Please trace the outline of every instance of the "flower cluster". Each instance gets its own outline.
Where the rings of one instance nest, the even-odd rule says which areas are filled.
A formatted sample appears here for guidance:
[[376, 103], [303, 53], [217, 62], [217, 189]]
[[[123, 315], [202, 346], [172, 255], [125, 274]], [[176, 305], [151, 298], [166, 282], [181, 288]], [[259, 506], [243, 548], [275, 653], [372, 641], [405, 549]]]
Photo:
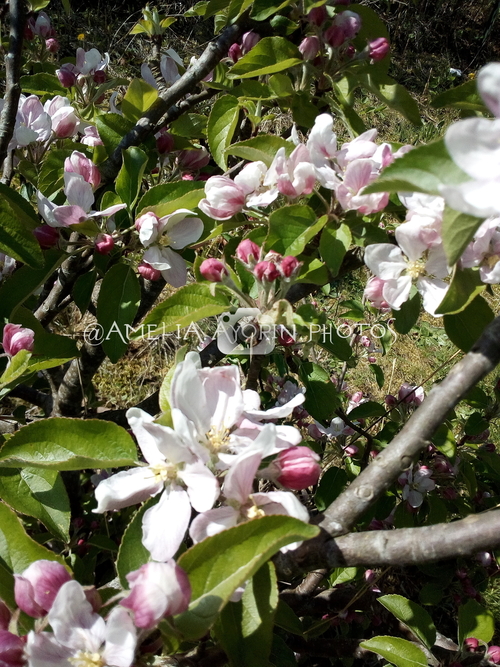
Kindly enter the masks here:
[[[292, 426], [274, 424], [276, 420], [286, 418], [305, 398], [299, 391], [287, 403], [265, 410], [260, 409], [260, 396], [253, 390], [242, 391], [237, 366], [202, 368], [198, 353], [191, 352], [176, 367], [170, 390], [172, 427], [161, 425], [140, 409], [132, 408], [126, 414], [147, 464], [114, 475], [100, 482], [96, 489], [97, 513], [119, 509], [156, 497], [160, 499], [144, 513], [142, 540], [154, 560], [164, 562], [175, 555], [189, 526], [190, 536], [195, 542], [240, 522], [268, 514], [288, 514], [308, 522], [308, 513], [295, 496], [289, 491], [252, 492], [255, 476], [267, 476], [292, 489], [303, 488], [317, 482], [320, 468], [314, 455], [306, 456], [305, 447], [298, 450], [298, 460], [290, 450], [301, 442], [300, 432]], [[262, 459], [278, 456], [275, 466], [258, 472]], [[222, 494], [223, 501], [220, 507], [211, 509]], [[200, 514], [191, 523], [192, 508]]]

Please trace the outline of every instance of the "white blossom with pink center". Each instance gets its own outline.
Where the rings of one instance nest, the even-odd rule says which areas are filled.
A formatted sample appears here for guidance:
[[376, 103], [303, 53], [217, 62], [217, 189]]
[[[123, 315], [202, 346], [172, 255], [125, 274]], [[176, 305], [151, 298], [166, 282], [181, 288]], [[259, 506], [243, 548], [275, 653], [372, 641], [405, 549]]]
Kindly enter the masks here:
[[500, 201], [498, 197], [498, 190], [500, 186], [500, 63], [490, 63], [481, 69], [477, 77], [477, 88], [485, 104], [497, 118], [493, 120], [475, 117], [458, 121], [449, 127], [445, 136], [445, 144], [454, 162], [472, 179], [461, 184], [441, 186], [441, 192], [448, 205], [458, 211], [483, 218], [500, 214]]
[[142, 523], [143, 533], [142, 541], [154, 560], [166, 561], [174, 556], [183, 539], [191, 517], [191, 507], [200, 512], [210, 509], [220, 493], [217, 480], [201, 459], [192, 451], [182, 437], [171, 428], [155, 424], [152, 416], [137, 408], [127, 410], [127, 419], [148, 465], [129, 469], [118, 473], [100, 482], [95, 491], [98, 506], [94, 511], [98, 513], [130, 506], [161, 494], [160, 500], [145, 512]]
[[[240, 523], [267, 515], [280, 514], [292, 516], [308, 523], [309, 517], [307, 510], [291, 492], [278, 491], [266, 493], [253, 493], [253, 482], [262, 459], [272, 454], [274, 436], [273, 432], [274, 426], [270, 424], [265, 427], [260, 437], [262, 443], [260, 448], [256, 449], [250, 448], [243, 452], [236, 458], [226, 476], [223, 489], [226, 504], [218, 508], [210, 510], [196, 517], [190, 527], [190, 535], [195, 543]], [[301, 543], [294, 543], [282, 548], [283, 552], [297, 548]]]
[[407, 501], [412, 508], [417, 508], [422, 505], [424, 497], [427, 493], [435, 488], [435, 482], [431, 479], [432, 471], [425, 466], [418, 466], [414, 472], [413, 468], [401, 474], [398, 480], [403, 485], [403, 499]]
[[479, 228], [475, 234], [472, 242], [468, 245], [461, 258], [461, 263], [464, 268], [479, 267], [479, 274], [482, 282], [489, 284], [496, 284], [500, 283], [500, 217], [494, 217], [486, 220]]
[[[45, 111], [42, 104], [36, 95], [31, 95], [27, 97], [21, 94], [17, 112], [13, 136], [9, 144], [9, 150], [25, 147], [34, 142], [45, 142], [50, 138], [52, 130], [52, 123], [50, 115]], [[3, 109], [4, 101], [1, 100], [0, 107], [0, 111]]]
[[380, 170], [378, 163], [374, 160], [366, 158], [361, 158], [349, 162], [344, 173], [342, 182], [336, 186], [335, 191], [338, 200], [344, 210], [356, 210], [359, 214], [364, 215], [378, 212], [382, 210], [387, 206], [389, 199], [389, 193], [383, 192], [368, 194], [363, 194], [363, 190], [378, 177]]
[[134, 661], [137, 641], [136, 630], [129, 614], [123, 607], [115, 607], [106, 620], [96, 613], [87, 599], [83, 588], [77, 581], [67, 581], [60, 589], [47, 616], [52, 632], [38, 632], [30, 631], [27, 638], [26, 653], [29, 667], [103, 667], [107, 666], [118, 667], [131, 667]]
[[284, 146], [278, 150], [268, 171], [264, 181], [264, 185], [272, 186], [275, 185], [280, 193], [294, 199], [302, 195], [311, 194], [316, 184], [316, 171], [310, 157], [309, 152], [305, 145], [299, 144], [287, 159]]
[[333, 165], [335, 159], [337, 154], [337, 139], [336, 135], [333, 131], [333, 117], [329, 114], [321, 114], [316, 117], [314, 125], [310, 132], [307, 142], [307, 146], [311, 160], [315, 167], [317, 179], [323, 187], [333, 190], [340, 182]]

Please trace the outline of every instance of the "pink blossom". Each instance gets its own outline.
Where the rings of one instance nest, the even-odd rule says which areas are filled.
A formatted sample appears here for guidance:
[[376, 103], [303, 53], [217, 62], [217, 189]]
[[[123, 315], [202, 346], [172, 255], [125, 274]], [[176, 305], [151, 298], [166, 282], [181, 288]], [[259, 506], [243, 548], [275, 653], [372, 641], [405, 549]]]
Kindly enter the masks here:
[[70, 63], [66, 63], [61, 66], [61, 68], [56, 70], [56, 74], [62, 86], [66, 88], [70, 88], [76, 84], [77, 74], [76, 67]]
[[314, 166], [311, 161], [308, 149], [303, 144], [299, 144], [294, 150], [288, 159], [285, 155], [285, 148], [280, 148], [276, 154], [267, 174], [264, 182], [268, 184], [275, 183], [279, 192], [293, 199], [303, 195], [310, 194], [313, 190], [316, 183], [316, 171]]
[[34, 229], [33, 233], [42, 249], [45, 249], [53, 247], [57, 245], [59, 240], [59, 231], [51, 226], [44, 224]]
[[285, 450], [280, 451], [277, 457], [269, 467], [271, 474], [271, 478], [275, 477], [278, 482], [286, 488], [294, 490], [300, 490], [316, 484], [321, 473], [321, 468], [318, 462], [320, 458], [317, 454], [308, 447], [302, 446], [296, 446]]
[[102, 233], [97, 235], [95, 242], [95, 248], [98, 253], [104, 255], [108, 255], [113, 248], [115, 243], [113, 238], [111, 235]]
[[0, 665], [3, 667], [25, 667], [26, 663], [25, 652], [24, 654], [25, 645], [22, 639], [18, 636], [6, 630], [0, 630]]
[[34, 17], [30, 17], [28, 21], [28, 25], [33, 34], [41, 37], [45, 39], [49, 38], [54, 36], [54, 31], [51, 25], [50, 17], [44, 11], [40, 11], [35, 19]]
[[241, 46], [242, 54], [244, 55], [250, 51], [260, 40], [260, 35], [259, 35], [253, 31], [250, 31], [243, 34], [241, 42]]
[[235, 63], [242, 57], [242, 53], [240, 45], [238, 43], [234, 43], [229, 47], [228, 54], [229, 56], [233, 62], [234, 63]]
[[45, 41], [45, 46], [47, 50], [51, 53], [56, 53], [60, 50], [60, 45], [57, 39], [53, 38], [50, 38]]
[[276, 265], [273, 261], [260, 261], [254, 268], [253, 272], [258, 281], [263, 282], [263, 281], [272, 282], [280, 277], [280, 273]]
[[205, 260], [204, 260], [200, 266], [200, 272], [203, 277], [211, 282], [222, 282], [224, 277], [228, 275], [228, 272], [224, 264], [220, 261], [214, 258], [210, 258]]
[[368, 46], [370, 59], [374, 62], [378, 62], [386, 57], [390, 50], [390, 46], [388, 40], [384, 37], [380, 37], [373, 40], [369, 41]]
[[401, 474], [398, 480], [403, 486], [403, 500], [406, 500], [412, 508], [417, 508], [421, 506], [424, 497], [427, 493], [435, 488], [435, 483], [431, 478], [432, 471], [425, 466], [419, 466], [414, 472], [413, 468]]
[[101, 181], [101, 176], [98, 167], [88, 158], [82, 153], [77, 151], [73, 151], [70, 157], [66, 158], [64, 164], [64, 171], [81, 175], [87, 183], [88, 183], [95, 189], [98, 187]]
[[84, 135], [81, 140], [81, 143], [91, 146], [104, 145], [99, 135], [97, 128], [94, 126], [87, 126], [84, 130]]
[[479, 647], [479, 640], [473, 637], [469, 637], [464, 640], [464, 646], [469, 652], [474, 653]]
[[214, 176], [209, 178], [205, 185], [205, 192], [206, 198], [199, 202], [198, 207], [202, 212], [216, 220], [228, 220], [243, 209], [245, 202], [246, 194], [242, 187], [228, 177], [224, 176]]
[[419, 386], [415, 386], [405, 382], [403, 382], [398, 391], [398, 400], [411, 405], [418, 406], [423, 402], [424, 398], [424, 392], [423, 388]]
[[359, 31], [361, 27], [361, 17], [354, 12], [347, 10], [336, 15], [332, 25], [325, 33], [324, 36], [325, 41], [333, 47], [340, 47], [345, 41], [353, 39]]
[[285, 278], [291, 278], [296, 276], [299, 271], [302, 264], [296, 257], [292, 256], [285, 256], [281, 261], [278, 266], [279, 270]]
[[162, 130], [156, 135], [156, 145], [157, 149], [160, 154], [170, 153], [174, 148], [174, 139], [172, 135], [163, 127]]
[[499, 664], [500, 662], [500, 646], [493, 645], [488, 647], [486, 655], [486, 659], [495, 664]]
[[44, 104], [44, 110], [51, 118], [52, 126], [52, 130], [57, 138], [68, 138], [73, 136], [76, 132], [78, 119], [72, 106], [67, 98], [58, 95]]
[[308, 36], [304, 38], [299, 46], [299, 50], [303, 56], [304, 60], [308, 61], [314, 59], [317, 55], [319, 51], [320, 45], [319, 40], [317, 36]]
[[327, 18], [326, 6], [322, 4], [322, 6], [314, 8], [310, 11], [307, 18], [310, 23], [318, 27], [322, 25]]
[[254, 266], [259, 259], [261, 250], [259, 246], [255, 243], [249, 239], [245, 239], [240, 242], [236, 249], [236, 256], [239, 260], [245, 264], [250, 267]]
[[76, 73], [86, 76], [89, 75], [93, 76], [98, 71], [107, 69], [109, 62], [109, 54], [105, 53], [103, 58], [97, 49], [93, 48], [88, 51], [84, 51], [82, 48], [78, 48], [76, 54], [76, 62], [75, 69]]
[[371, 194], [367, 195], [363, 195], [363, 189], [376, 179], [378, 175], [376, 163], [370, 159], [358, 159], [349, 163], [346, 169], [343, 180], [336, 188], [336, 194], [339, 202], [344, 210], [355, 210], [362, 215], [366, 215], [381, 211], [387, 206], [389, 199], [389, 194], [384, 192]]
[[161, 279], [161, 273], [159, 270], [155, 269], [150, 265], [146, 262], [142, 261], [138, 267], [138, 271], [141, 276], [146, 280], [155, 281]]
[[55, 561], [40, 560], [33, 563], [19, 575], [14, 575], [15, 579], [14, 591], [16, 603], [20, 609], [30, 616], [36, 618], [40, 618], [50, 611], [55, 598], [62, 585], [72, 578], [64, 566]]
[[32, 351], [34, 346], [34, 331], [28, 328], [25, 328], [20, 325], [8, 323], [4, 326], [2, 343], [5, 353], [10, 357], [12, 357], [22, 350]]
[[476, 232], [472, 241], [467, 247], [462, 257], [461, 261], [463, 268], [469, 268], [479, 266], [479, 272], [482, 282], [489, 284], [496, 284], [500, 282], [500, 217], [494, 217], [485, 220]]
[[180, 151], [178, 158], [179, 164], [182, 169], [194, 171], [198, 170], [206, 166], [210, 161], [210, 156], [207, 150], [203, 147], [199, 149], [186, 150]]
[[44, 109], [39, 99], [36, 95], [25, 96], [21, 95], [20, 97], [13, 137], [10, 145], [14, 147], [24, 147], [35, 141], [39, 142], [43, 142], [49, 139], [52, 131], [52, 124], [50, 116]]
[[331, 190], [335, 188], [340, 182], [335, 169], [334, 161], [337, 155], [337, 139], [336, 135], [333, 131], [333, 117], [329, 114], [321, 114], [316, 117], [314, 126], [311, 130], [307, 143], [307, 148], [309, 152], [310, 158], [315, 167], [316, 176], [322, 186]]
[[188, 577], [182, 568], [177, 565], [173, 559], [162, 563], [150, 562], [143, 565], [140, 569], [130, 573], [126, 578], [130, 585], [131, 591], [129, 595], [121, 601], [121, 605], [133, 611], [135, 625], [140, 628], [150, 629], [154, 627], [162, 618], [179, 614], [187, 610], [191, 596], [191, 588]]

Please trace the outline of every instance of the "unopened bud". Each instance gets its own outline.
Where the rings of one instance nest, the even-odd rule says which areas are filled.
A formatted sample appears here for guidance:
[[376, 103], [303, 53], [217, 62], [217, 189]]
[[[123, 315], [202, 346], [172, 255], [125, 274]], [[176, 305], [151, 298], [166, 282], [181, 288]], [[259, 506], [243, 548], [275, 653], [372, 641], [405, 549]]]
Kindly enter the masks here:
[[292, 256], [285, 256], [281, 261], [279, 265], [281, 272], [285, 278], [289, 278], [293, 277], [297, 274], [300, 269], [301, 263], [296, 257]]
[[104, 70], [98, 70], [94, 72], [93, 77], [94, 82], [99, 85], [105, 82], [107, 77], [106, 78], [106, 74]]
[[138, 267], [138, 272], [144, 279], [152, 281], [158, 281], [161, 277], [161, 271], [154, 268], [148, 263], [143, 261]]
[[3, 667], [24, 667], [26, 664], [26, 660], [24, 652], [25, 645], [22, 639], [18, 636], [10, 632], [1, 629], [0, 634], [0, 665]]
[[95, 248], [98, 253], [102, 255], [108, 255], [114, 247], [114, 240], [112, 236], [108, 234], [99, 234], [96, 238]]
[[19, 351], [23, 350], [32, 351], [34, 344], [34, 331], [28, 328], [25, 328], [20, 325], [8, 323], [4, 326], [2, 343], [5, 353], [10, 357], [15, 356]]
[[58, 41], [54, 38], [50, 38], [45, 41], [45, 43], [46, 49], [51, 53], [55, 53], [59, 51], [60, 47], [60, 45]]
[[48, 225], [41, 225], [33, 230], [33, 233], [42, 249], [47, 249], [53, 247], [57, 245], [59, 240], [59, 230], [55, 228]]
[[69, 88], [75, 85], [76, 81], [76, 77], [75, 73], [68, 69], [63, 67], [60, 69], [56, 70], [56, 74], [61, 85], [66, 88]]
[[236, 257], [242, 262], [250, 266], [254, 266], [257, 262], [259, 258], [260, 254], [260, 247], [254, 242], [249, 239], [245, 239], [236, 247]]
[[159, 153], [163, 155], [163, 154], [172, 152], [174, 148], [174, 139], [172, 135], [166, 130], [162, 130], [156, 140], [156, 146]]
[[299, 46], [299, 50], [306, 61], [313, 60], [317, 55], [319, 51], [319, 39], [315, 36], [308, 36], [304, 38]]
[[315, 26], [320, 27], [328, 17], [326, 7], [324, 4], [323, 6], [314, 8], [309, 12], [308, 17], [308, 21]]
[[369, 54], [372, 61], [376, 62], [380, 61], [386, 57], [390, 50], [390, 46], [388, 40], [384, 37], [380, 37], [369, 42], [368, 44]]
[[241, 42], [241, 50], [243, 55], [249, 52], [260, 40], [260, 35], [259, 35], [253, 31], [249, 31], [243, 35]]
[[276, 265], [273, 261], [263, 261], [258, 263], [255, 267], [253, 272], [256, 278], [261, 282], [265, 280], [268, 282], [272, 282], [280, 277], [280, 273]]
[[229, 47], [228, 54], [231, 59], [232, 59], [233, 63], [235, 63], [242, 57], [242, 53], [240, 45], [236, 43], [234, 43]]
[[278, 473], [276, 478], [279, 483], [286, 488], [294, 490], [301, 490], [316, 484], [321, 473], [321, 468], [318, 462], [321, 458], [307, 446], [294, 446], [280, 452], [273, 463], [270, 467], [272, 468], [276, 467]]
[[207, 280], [211, 282], [221, 282], [228, 273], [227, 269], [221, 261], [214, 258], [211, 258], [204, 260], [200, 266], [200, 272], [203, 277]]

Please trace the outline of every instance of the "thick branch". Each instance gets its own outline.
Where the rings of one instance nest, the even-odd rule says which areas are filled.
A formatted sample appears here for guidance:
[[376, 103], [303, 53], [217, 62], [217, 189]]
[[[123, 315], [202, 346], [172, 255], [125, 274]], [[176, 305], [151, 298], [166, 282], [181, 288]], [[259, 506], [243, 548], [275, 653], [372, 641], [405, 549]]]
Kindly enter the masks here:
[[165, 114], [186, 95], [190, 94], [205, 76], [210, 73], [226, 54], [231, 44], [237, 40], [244, 29], [236, 24], [226, 28], [218, 38], [207, 47], [194, 66], [189, 67], [183, 76], [164, 92], [160, 92], [158, 99], [123, 139], [110, 157], [99, 167], [104, 181], [109, 181], [114, 179], [118, 173], [122, 159], [122, 151], [131, 146], [137, 146], [155, 131], [156, 126]]
[[409, 468], [420, 451], [429, 444], [430, 439], [449, 413], [467, 393], [473, 387], [500, 362], [500, 317], [497, 317], [487, 328], [469, 353], [455, 366], [441, 383], [433, 387], [422, 404], [414, 413], [397, 436], [327, 509], [320, 525], [332, 536], [342, 535], [349, 532], [364, 513], [397, 478], [405, 470]]
[[8, 147], [13, 135], [21, 89], [19, 81], [21, 72], [21, 59], [25, 18], [25, 7], [24, 0], [10, 0], [9, 4], [10, 14], [10, 28], [9, 51], [5, 58], [5, 70], [6, 88], [3, 108], [0, 118], [0, 169], [7, 155]]
[[478, 552], [498, 548], [500, 544], [500, 510], [494, 510], [483, 513], [469, 516], [464, 519], [445, 524], [385, 531], [369, 531], [361, 533], [354, 533], [331, 539], [324, 533], [319, 537], [304, 544], [300, 549], [276, 556], [275, 562], [280, 578], [289, 579], [300, 575], [304, 572], [322, 568], [332, 569], [336, 567], [398, 565], [413, 565], [460, 557], [472, 557]]

